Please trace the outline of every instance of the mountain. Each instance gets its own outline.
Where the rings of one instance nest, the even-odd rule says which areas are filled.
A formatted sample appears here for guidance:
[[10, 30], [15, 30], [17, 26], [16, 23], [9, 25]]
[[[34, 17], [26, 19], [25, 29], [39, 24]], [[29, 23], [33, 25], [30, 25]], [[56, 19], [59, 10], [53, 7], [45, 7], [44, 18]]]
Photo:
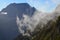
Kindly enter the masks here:
[[35, 10], [35, 8], [30, 6], [29, 4], [25, 3], [21, 3], [15, 4], [17, 3], [13, 3], [9, 5], [0, 12], [7, 12], [8, 14], [7, 15], [11, 17], [15, 17], [17, 14], [21, 19], [22, 17], [22, 15], [25, 14], [31, 16], [32, 16]]
[[[24, 36], [22, 37], [20, 35], [15, 40], [20, 40], [21, 39], [21, 40], [60, 40], [60, 6], [59, 6], [54, 10], [54, 12], [53, 11], [51, 15], [50, 14], [48, 16], [44, 17], [44, 20], [42, 20], [43, 21], [43, 23], [42, 22], [38, 23], [38, 24], [32, 34], [31, 34], [31, 37], [28, 37], [27, 38], [25, 37]], [[45, 20], [47, 21], [47, 23], [45, 22], [47, 24], [44, 24], [44, 22]], [[48, 19], [53, 18], [51, 20]], [[48, 20], [46, 20], [47, 18]], [[41, 20], [40, 21], [41, 21]], [[41, 28], [42, 27], [42, 28]], [[27, 39], [28, 38], [28, 39]]]
[[[12, 3], [10, 4], [5, 8], [1, 10], [0, 15], [0, 40], [12, 40], [18, 36], [19, 34], [20, 36], [20, 34], [16, 21], [16, 17], [17, 15], [20, 19], [24, 16], [22, 15], [25, 14], [31, 16], [33, 15], [36, 9], [33, 7], [32, 7], [27, 3]], [[6, 13], [8, 14], [3, 14]]]

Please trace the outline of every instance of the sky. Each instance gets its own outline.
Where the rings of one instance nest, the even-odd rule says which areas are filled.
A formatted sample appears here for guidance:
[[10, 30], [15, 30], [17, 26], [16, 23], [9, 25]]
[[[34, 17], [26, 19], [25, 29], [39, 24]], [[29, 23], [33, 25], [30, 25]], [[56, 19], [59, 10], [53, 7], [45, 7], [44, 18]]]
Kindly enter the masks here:
[[31, 6], [36, 8], [37, 10], [45, 12], [52, 12], [57, 6], [58, 5], [60, 4], [60, 0], [0, 0], [0, 11], [4, 8], [11, 3], [27, 3]]

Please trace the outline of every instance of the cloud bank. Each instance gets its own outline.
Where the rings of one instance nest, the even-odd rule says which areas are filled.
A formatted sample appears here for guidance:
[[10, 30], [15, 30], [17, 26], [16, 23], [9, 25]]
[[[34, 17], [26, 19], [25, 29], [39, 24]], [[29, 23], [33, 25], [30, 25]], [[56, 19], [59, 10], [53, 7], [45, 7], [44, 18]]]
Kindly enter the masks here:
[[[22, 17], [21, 21], [17, 15], [17, 20], [16, 20], [18, 27], [20, 33], [24, 36], [26, 36], [24, 35], [30, 36], [33, 31], [34, 33], [34, 30], [39, 23], [43, 25], [46, 24], [47, 24], [47, 22], [55, 18], [55, 17], [54, 13], [50, 13], [50, 14], [37, 11], [36, 10], [32, 17], [29, 16], [25, 14], [23, 14], [23, 19]], [[42, 28], [42, 27], [43, 26], [39, 27]]]

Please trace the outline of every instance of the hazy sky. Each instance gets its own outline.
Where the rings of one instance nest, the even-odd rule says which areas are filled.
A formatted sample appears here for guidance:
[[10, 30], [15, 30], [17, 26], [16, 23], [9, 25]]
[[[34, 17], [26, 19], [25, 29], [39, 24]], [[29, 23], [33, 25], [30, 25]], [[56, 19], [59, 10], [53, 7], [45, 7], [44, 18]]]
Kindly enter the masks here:
[[11, 3], [28, 3], [32, 6], [39, 10], [40, 11], [46, 12], [50, 12], [54, 10], [59, 3], [60, 5], [60, 0], [0, 0], [0, 11], [4, 8]]

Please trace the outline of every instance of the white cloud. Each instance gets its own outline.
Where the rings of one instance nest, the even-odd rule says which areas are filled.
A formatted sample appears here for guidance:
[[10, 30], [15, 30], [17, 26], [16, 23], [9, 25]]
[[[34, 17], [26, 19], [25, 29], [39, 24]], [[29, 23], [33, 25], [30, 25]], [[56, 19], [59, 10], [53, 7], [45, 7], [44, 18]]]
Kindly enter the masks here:
[[[19, 20], [19, 18], [17, 17], [17, 23], [19, 27], [19, 30], [23, 35], [27, 35], [28, 34], [29, 35], [29, 33], [27, 31], [29, 31], [30, 30], [30, 32], [33, 32], [36, 27], [36, 25], [40, 22], [44, 23], [45, 25], [48, 21], [52, 20], [56, 16], [54, 14], [52, 15], [53, 14], [41, 13], [41, 12], [35, 11], [34, 15], [31, 17], [30, 16], [23, 14], [23, 17], [24, 19]], [[35, 0], [33, 3], [33, 0], [29, 0], [30, 3], [32, 3], [34, 6], [37, 6], [38, 9], [40, 9], [40, 11], [43, 11], [46, 12], [47, 10], [51, 5], [48, 0], [45, 1], [45, 4], [43, 5], [39, 3], [38, 1]], [[58, 3], [59, 1], [56, 0], [52, 0], [53, 3]], [[23, 30], [25, 26], [26, 28], [25, 30]], [[24, 33], [25, 31], [26, 30], [26, 33]], [[35, 4], [34, 3], [35, 3]], [[37, 5], [36, 4], [37, 4]], [[42, 24], [43, 25], [43, 24]]]
[[41, 25], [45, 25], [49, 22], [47, 21], [54, 20], [58, 15], [59, 17], [60, 13], [59, 14], [53, 13], [48, 14], [50, 13], [44, 13], [39, 11], [35, 11], [35, 12], [32, 17], [31, 17], [27, 15], [23, 14], [23, 19], [22, 17], [21, 21], [17, 15], [17, 21], [16, 19], [17, 23], [20, 33], [22, 33], [23, 36], [26, 36], [24, 35], [30, 36], [30, 33], [34, 32], [35, 27], [36, 29], [37, 24], [41, 23], [40, 24], [40, 27], [38, 28], [42, 28], [45, 27]]
[[[27, 15], [23, 14], [23, 19], [19, 20], [19, 17], [17, 15], [17, 24], [19, 27], [18, 26], [20, 33], [23, 33], [21, 34], [26, 35], [26, 33], [29, 34], [29, 32], [27, 31], [33, 32], [36, 26], [40, 20], [40, 18], [44, 18], [40, 16], [44, 16], [42, 15], [44, 14], [40, 15], [40, 12], [36, 11], [32, 17], [31, 17]], [[25, 28], [27, 29], [24, 29]], [[25, 33], [25, 31], [26, 31], [26, 32]], [[28, 35], [27, 34], [27, 36], [28, 36]]]
[[56, 4], [60, 4], [60, 0], [51, 0], [52, 2]]
[[[20, 33], [22, 33], [24, 37], [26, 34], [29, 34], [27, 36], [31, 35], [28, 33], [32, 33], [36, 27], [39, 22], [41, 21], [42, 23], [41, 19], [45, 19], [44, 18], [46, 15], [46, 13], [38, 12], [40, 11], [35, 11], [34, 15], [31, 17], [27, 15], [23, 14], [23, 19], [22, 17], [21, 21], [17, 15], [17, 21], [16, 19], [17, 23]], [[31, 32], [28, 32], [29, 31]]]

